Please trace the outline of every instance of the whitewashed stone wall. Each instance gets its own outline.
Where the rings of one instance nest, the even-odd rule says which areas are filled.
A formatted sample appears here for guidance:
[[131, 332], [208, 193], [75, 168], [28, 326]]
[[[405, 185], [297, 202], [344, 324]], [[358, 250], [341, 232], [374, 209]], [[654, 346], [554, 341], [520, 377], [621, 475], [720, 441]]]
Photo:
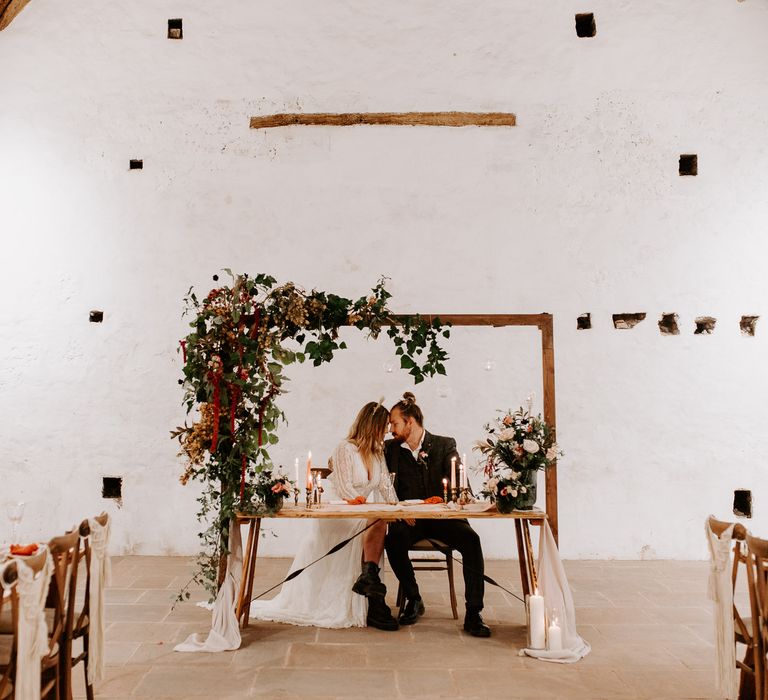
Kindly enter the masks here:
[[[24, 497], [29, 503], [25, 535], [43, 536], [105, 506], [115, 517], [115, 551], [156, 555], [196, 551], [195, 490], [176, 481], [182, 468], [167, 432], [183, 421], [177, 341], [185, 332], [180, 300], [190, 285], [206, 291], [214, 273], [226, 266], [356, 296], [387, 274], [397, 311], [554, 313], [559, 437], [567, 455], [560, 465], [560, 542], [567, 557], [704, 557], [703, 520], [709, 512], [729, 517], [734, 488], [752, 488], [756, 515], [747, 525], [766, 536], [766, 410], [768, 329], [759, 320], [755, 338], [739, 335], [740, 315], [766, 315], [768, 68], [768, 5], [762, 0], [615, 2], [404, 2], [180, 3], [33, 0], [0, 36], [0, 437], [0, 499]], [[520, 404], [531, 390], [542, 396], [536, 331], [456, 329], [448, 378], [415, 388], [433, 432], [454, 434], [466, 451], [496, 409]], [[298, 368], [284, 406], [291, 419], [275, 457], [287, 465], [310, 448], [322, 459], [343, 435], [360, 404], [384, 394], [389, 405], [409, 386], [406, 376], [383, 370], [391, 355], [386, 340], [367, 345], [355, 339], [351, 350], [327, 368]], [[519, 125], [512, 129], [330, 128], [248, 129], [250, 115], [295, 111], [512, 111]], [[480, 528], [488, 556], [509, 556], [511, 528], [498, 523]], [[303, 530], [290, 522], [264, 543], [266, 553], [290, 554]], [[123, 505], [101, 499], [102, 476], [123, 476]], [[574, 29], [575, 12], [595, 12], [597, 37], [579, 40]], [[648, 318], [632, 330], [613, 330], [611, 313], [647, 312]], [[661, 337], [656, 323], [663, 311], [680, 314], [681, 335]], [[681, 153], [698, 153], [698, 177], [677, 175]], [[693, 335], [693, 319], [704, 314], [719, 319], [712, 336]], [[184, 40], [167, 40], [167, 19], [183, 17]], [[594, 329], [576, 331], [576, 317], [591, 311]], [[102, 325], [87, 322], [92, 308], [105, 311]], [[128, 171], [130, 158], [143, 158], [144, 170]]]

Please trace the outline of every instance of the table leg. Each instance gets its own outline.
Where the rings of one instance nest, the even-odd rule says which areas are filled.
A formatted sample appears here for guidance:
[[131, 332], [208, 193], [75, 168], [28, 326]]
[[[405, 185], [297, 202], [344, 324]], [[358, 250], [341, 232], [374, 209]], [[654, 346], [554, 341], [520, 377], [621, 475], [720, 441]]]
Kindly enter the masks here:
[[[247, 585], [247, 574], [249, 567], [249, 563], [255, 527], [255, 522], [252, 518], [249, 522], [249, 527], [247, 543], [243, 553], [243, 566], [240, 585], [238, 595], [236, 610], [236, 618], [239, 622], [243, 614]], [[235, 520], [234, 527], [240, 527], [242, 520]]]
[[524, 536], [524, 540], [528, 562], [528, 566], [531, 588], [534, 592], [537, 591], [538, 587], [537, 575], [531, 538], [528, 519], [522, 522], [522, 527]]
[[[260, 530], [261, 518], [256, 518], [252, 521], [254, 529], [254, 535], [249, 556], [248, 572], [247, 591], [243, 612], [243, 628], [247, 627], [249, 623], [250, 609], [251, 600], [253, 593], [253, 587], [255, 566], [260, 536]], [[243, 573], [245, 574], [246, 568], [244, 564]]]
[[526, 550], [523, 539], [521, 520], [515, 519], [515, 526], [519, 566], [520, 568], [521, 581], [523, 596], [526, 600], [531, 593], [529, 572], [528, 569], [528, 559]]

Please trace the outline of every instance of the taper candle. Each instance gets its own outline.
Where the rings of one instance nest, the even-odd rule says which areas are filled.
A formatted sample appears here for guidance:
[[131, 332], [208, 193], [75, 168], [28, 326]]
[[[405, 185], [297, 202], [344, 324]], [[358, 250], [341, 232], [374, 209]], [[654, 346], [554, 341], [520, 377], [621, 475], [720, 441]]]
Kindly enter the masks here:
[[452, 457], [451, 460], [450, 486], [453, 491], [456, 487], [456, 457]]

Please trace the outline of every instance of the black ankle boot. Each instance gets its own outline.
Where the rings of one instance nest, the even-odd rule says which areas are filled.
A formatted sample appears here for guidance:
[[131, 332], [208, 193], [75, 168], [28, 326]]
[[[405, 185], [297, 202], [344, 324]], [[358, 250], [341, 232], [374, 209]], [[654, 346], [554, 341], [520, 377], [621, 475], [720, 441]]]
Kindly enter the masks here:
[[464, 630], [473, 636], [478, 637], [491, 637], [491, 630], [484, 622], [480, 614], [480, 611], [476, 609], [467, 609], [464, 622]]
[[368, 596], [368, 602], [367, 625], [376, 628], [387, 631], [394, 631], [400, 628], [398, 623], [392, 615], [390, 608], [387, 605], [383, 596]]
[[362, 572], [352, 587], [353, 592], [365, 596], [379, 596], [383, 598], [386, 594], [386, 588], [379, 578], [379, 566], [373, 562], [364, 562], [362, 566]]

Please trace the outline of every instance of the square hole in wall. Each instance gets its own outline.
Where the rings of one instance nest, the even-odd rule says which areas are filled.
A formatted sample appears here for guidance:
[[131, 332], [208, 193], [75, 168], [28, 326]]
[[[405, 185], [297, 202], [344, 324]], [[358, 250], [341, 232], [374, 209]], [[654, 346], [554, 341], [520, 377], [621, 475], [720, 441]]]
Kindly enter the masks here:
[[595, 23], [594, 13], [579, 13], [575, 15], [575, 21], [577, 36], [581, 38], [588, 38], [596, 36], [596, 21]]
[[742, 335], [751, 336], [755, 335], [756, 324], [759, 319], [759, 316], [742, 316], [740, 322], [740, 329]]
[[122, 499], [122, 477], [103, 477], [102, 493], [102, 497], [108, 499]]
[[103, 322], [104, 315], [103, 311], [97, 310], [93, 310], [89, 312], [89, 321], [93, 323], [99, 323]]
[[663, 313], [658, 323], [659, 328], [662, 335], [679, 335], [678, 314], [674, 313]]
[[697, 176], [697, 154], [683, 154], [679, 156], [679, 176]]
[[577, 317], [577, 330], [592, 329], [591, 320], [591, 313], [585, 313]]
[[751, 490], [743, 489], [738, 489], [734, 491], [733, 508], [733, 514], [739, 517], [752, 518], [752, 499]]
[[613, 314], [612, 318], [615, 329], [632, 329], [646, 318], [646, 312], [641, 312], [639, 313], [631, 313]]
[[183, 39], [182, 20], [180, 17], [175, 19], [168, 19], [168, 39]]
[[143, 160], [141, 159], [131, 159], [129, 162], [129, 169], [132, 170], [138, 170], [143, 169]]
[[695, 319], [695, 327], [694, 334], [713, 334], [716, 322], [716, 318], [706, 316], [704, 317], [699, 317]]

